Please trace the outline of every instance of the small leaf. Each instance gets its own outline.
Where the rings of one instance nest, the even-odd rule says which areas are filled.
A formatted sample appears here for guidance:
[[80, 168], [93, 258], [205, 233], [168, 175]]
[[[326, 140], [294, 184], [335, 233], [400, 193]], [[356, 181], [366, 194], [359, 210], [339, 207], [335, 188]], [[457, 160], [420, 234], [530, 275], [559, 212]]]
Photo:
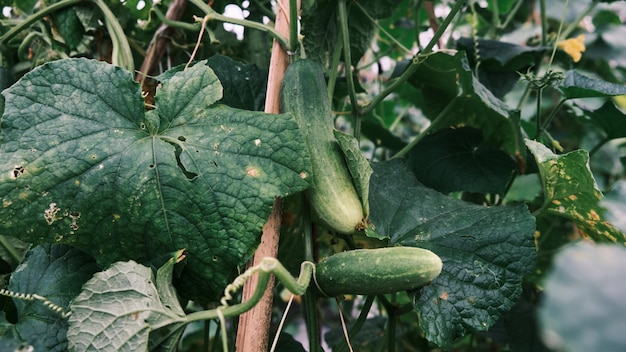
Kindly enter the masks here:
[[[64, 245], [49, 245], [37, 246], [28, 252], [24, 260], [12, 274], [8, 290], [18, 293], [27, 294], [36, 294], [44, 297], [56, 305], [69, 311], [68, 307], [71, 301], [80, 293], [81, 287], [98, 269], [93, 258], [80, 251]], [[66, 333], [68, 329], [67, 318], [63, 317], [61, 312], [56, 312], [45, 306], [41, 300], [26, 300], [13, 298], [18, 314], [18, 321], [12, 328], [3, 332], [0, 340], [9, 339], [12, 333], [19, 341], [35, 346], [45, 346], [47, 351], [57, 351], [62, 352], [67, 350], [67, 344]]]
[[431, 283], [413, 294], [415, 309], [419, 316], [420, 323], [427, 338], [445, 349], [449, 349], [453, 340], [469, 332], [486, 330], [514, 305], [522, 292], [522, 277], [534, 268], [535, 252], [533, 237], [535, 229], [535, 220], [525, 205], [513, 207], [488, 207], [475, 205], [445, 196], [420, 184], [402, 160], [396, 159], [388, 162], [373, 164], [374, 171], [370, 188], [371, 220], [379, 234], [388, 238], [391, 245], [415, 246], [429, 249], [441, 257], [444, 271]]
[[595, 245], [585, 242], [580, 242], [563, 250], [556, 256], [553, 269], [546, 279], [539, 314], [544, 340], [548, 346], [558, 350], [565, 350], [573, 352], [602, 351], [622, 351], [626, 345], [626, 319], [626, 302], [623, 298], [623, 294], [626, 290], [626, 274], [623, 269], [626, 265], [626, 249], [619, 245]]
[[76, 12], [75, 8], [70, 7], [53, 13], [52, 17], [55, 25], [63, 39], [69, 50], [74, 50], [80, 43], [83, 37], [84, 28]]
[[441, 130], [423, 138], [409, 153], [409, 161], [412, 169], [420, 182], [443, 193], [459, 191], [482, 193], [491, 193], [503, 195], [515, 171], [516, 163], [511, 157], [499, 149], [482, 145], [483, 136], [480, 130], [468, 127]]
[[561, 85], [558, 88], [559, 90], [566, 99], [586, 98], [599, 97], [606, 97], [626, 94], [626, 86], [605, 81], [598, 79], [586, 77], [574, 70], [570, 70], [565, 73], [565, 78]]
[[599, 242], [605, 242], [626, 243], [626, 238], [623, 233], [601, 218], [602, 210], [599, 205], [602, 195], [596, 184], [588, 164], [589, 160], [588, 152], [584, 150], [578, 150], [562, 155], [556, 155], [542, 144], [528, 139], [526, 143], [529, 149], [534, 156], [538, 166], [544, 190], [544, 210], [549, 213], [557, 215], [572, 220], [584, 234]]
[[[133, 261], [117, 262], [105, 271], [98, 273], [83, 286], [83, 290], [71, 305], [72, 314], [69, 319], [68, 341], [70, 350], [125, 351], [147, 351], [149, 347], [154, 348], [154, 342], [162, 342], [162, 338], [156, 341], [148, 340], [152, 333], [164, 329], [168, 332], [163, 336], [170, 336], [183, 328], [186, 321], [186, 317], [178, 314], [179, 308], [174, 310], [164, 304], [154, 283], [154, 276], [152, 270]], [[167, 270], [172, 270], [170, 265]]]
[[351, 136], [336, 130], [333, 130], [334, 135], [343, 153], [356, 190], [361, 200], [365, 217], [367, 218], [369, 214], [369, 191], [370, 177], [373, 171], [369, 163], [361, 151], [357, 139]]

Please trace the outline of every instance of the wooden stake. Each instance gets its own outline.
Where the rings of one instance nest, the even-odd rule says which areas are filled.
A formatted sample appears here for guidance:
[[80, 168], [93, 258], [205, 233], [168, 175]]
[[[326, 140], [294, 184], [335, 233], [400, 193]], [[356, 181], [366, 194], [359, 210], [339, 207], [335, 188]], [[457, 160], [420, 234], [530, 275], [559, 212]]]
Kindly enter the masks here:
[[[271, 312], [273, 301], [273, 295], [274, 279], [272, 278], [262, 299], [253, 309], [240, 316], [236, 344], [236, 351], [255, 352], [267, 352], [269, 343], [269, 330], [271, 323]], [[280, 89], [285, 71], [289, 62], [289, 56], [276, 40], [274, 40], [270, 62], [265, 107], [265, 113], [280, 113]], [[274, 203], [273, 211], [264, 227], [261, 242], [249, 266], [256, 265], [263, 257], [277, 257], [280, 229], [282, 218], [282, 198], [277, 198]], [[279, 0], [279, 5], [276, 17], [276, 30], [287, 38], [289, 34], [289, 0]], [[257, 277], [255, 276], [248, 280], [244, 286], [242, 294], [242, 300], [247, 300], [255, 289], [257, 285]]]

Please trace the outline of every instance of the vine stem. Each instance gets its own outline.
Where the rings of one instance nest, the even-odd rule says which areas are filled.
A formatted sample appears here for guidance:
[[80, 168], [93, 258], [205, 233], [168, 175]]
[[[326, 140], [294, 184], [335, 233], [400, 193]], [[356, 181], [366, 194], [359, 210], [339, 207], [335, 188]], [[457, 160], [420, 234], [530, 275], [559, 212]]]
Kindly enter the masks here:
[[351, 51], [349, 38], [348, 19], [346, 0], [339, 0], [337, 4], [338, 8], [338, 19], [340, 30], [341, 39], [343, 44], [343, 53], [345, 66], [347, 86], [350, 100], [352, 107], [352, 111], [354, 118], [354, 137], [360, 141], [361, 120], [362, 113], [357, 100], [352, 67]]
[[411, 63], [402, 75], [391, 82], [380, 94], [375, 97], [371, 103], [360, 111], [364, 115], [369, 113], [390, 94], [394, 92], [397, 88], [403, 84], [414, 74], [421, 63], [423, 58], [429, 54], [440, 39], [454, 18], [462, 8], [466, 0], [457, 0], [454, 6], [452, 7], [450, 12], [438, 28], [433, 37], [427, 45], [421, 52], [414, 56]]
[[[260, 302], [245, 314], [240, 315], [236, 341], [236, 351], [250, 351], [267, 352], [269, 343], [269, 329], [271, 322], [271, 311], [273, 300], [273, 290], [274, 284], [273, 280], [269, 280], [264, 294]], [[290, 58], [279, 41], [275, 39], [273, 43], [269, 69], [265, 108], [265, 113], [280, 113], [280, 87]], [[277, 258], [280, 229], [282, 218], [282, 198], [276, 198], [270, 218], [264, 226], [260, 244], [256, 251], [252, 261], [251, 266], [257, 265], [265, 257]], [[274, 30], [285, 38], [290, 34], [289, 12], [294, 11], [299, 12], [299, 1], [296, 2], [296, 9], [290, 9], [290, 0], [280, 0], [282, 6], [278, 6]], [[258, 277], [255, 276], [245, 283], [242, 294], [242, 299], [246, 300], [253, 295], [258, 285]], [[280, 11], [287, 11], [285, 14]]]
[[[164, 18], [162, 18], [162, 23], [154, 35], [153, 38], [146, 51], [146, 55], [142, 64], [136, 76], [135, 80], [142, 83], [142, 90], [149, 90], [144, 85], [145, 78], [157, 67], [158, 63], [165, 52], [170, 42], [170, 39], [173, 35], [174, 29], [171, 25], [173, 21], [180, 19], [185, 10], [187, 1], [185, 0], [173, 0], [170, 4]], [[159, 13], [155, 7], [153, 10]]]

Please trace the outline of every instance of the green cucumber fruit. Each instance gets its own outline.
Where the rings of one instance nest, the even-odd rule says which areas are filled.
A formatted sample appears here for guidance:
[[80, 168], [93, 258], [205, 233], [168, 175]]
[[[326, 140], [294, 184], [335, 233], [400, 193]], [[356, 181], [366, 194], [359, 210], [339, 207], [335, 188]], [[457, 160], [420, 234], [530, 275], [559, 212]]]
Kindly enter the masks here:
[[376, 249], [361, 249], [342, 252], [328, 257], [317, 264], [315, 274], [315, 281], [320, 292], [327, 296], [337, 296], [347, 294], [371, 295], [391, 293], [415, 289], [427, 285], [441, 273], [442, 267], [442, 261], [436, 254], [426, 249], [411, 247], [388, 247]]
[[354, 233], [361, 225], [364, 217], [362, 205], [351, 178], [342, 153], [333, 133], [334, 123], [326, 84], [321, 66], [311, 60], [301, 59], [289, 65], [286, 71], [281, 89], [281, 108], [283, 112], [290, 112], [297, 121], [310, 154], [313, 175], [311, 175], [312, 185], [305, 193], [314, 215], [318, 222], [329, 229], [346, 234]]

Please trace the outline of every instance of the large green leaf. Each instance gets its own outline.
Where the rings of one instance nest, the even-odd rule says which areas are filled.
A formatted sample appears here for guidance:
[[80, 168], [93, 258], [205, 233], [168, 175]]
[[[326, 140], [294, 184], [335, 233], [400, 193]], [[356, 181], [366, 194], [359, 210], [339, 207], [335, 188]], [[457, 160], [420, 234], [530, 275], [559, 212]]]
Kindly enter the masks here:
[[597, 187], [589, 166], [589, 156], [586, 150], [578, 150], [562, 155], [556, 155], [542, 144], [528, 139], [526, 144], [536, 160], [544, 191], [544, 210], [549, 213], [570, 219], [576, 224], [583, 234], [591, 237], [594, 241], [626, 243], [626, 238], [623, 233], [602, 219], [602, 210], [598, 202], [602, 199], [602, 193]]
[[482, 146], [483, 137], [481, 131], [468, 127], [441, 130], [424, 138], [410, 151], [409, 158], [412, 170], [423, 184], [444, 193], [459, 191], [482, 193], [491, 193], [504, 195], [516, 168], [516, 163], [511, 157], [499, 149]]
[[535, 229], [535, 220], [524, 205], [513, 207], [488, 207], [475, 205], [445, 196], [420, 184], [402, 160], [396, 159], [391, 161], [373, 165], [370, 194], [371, 220], [379, 234], [389, 238], [389, 244], [427, 248], [440, 256], [443, 262], [443, 272], [431, 284], [414, 293], [415, 310], [427, 338], [445, 348], [449, 348], [454, 339], [471, 331], [486, 330], [515, 304], [521, 293], [522, 276], [534, 268], [535, 254], [533, 236]]
[[[71, 301], [80, 293], [82, 285], [99, 269], [91, 257], [80, 251], [64, 245], [49, 245], [37, 246], [28, 252], [24, 260], [12, 275], [8, 289], [13, 292], [24, 294], [36, 294], [44, 297], [58, 306], [68, 310]], [[41, 300], [28, 300], [13, 298], [18, 314], [18, 322], [10, 328], [2, 332], [0, 340], [7, 341], [13, 341], [30, 345], [43, 347], [48, 351], [67, 352], [67, 344], [66, 333], [68, 329], [67, 318], [63, 317], [61, 312], [56, 312], [45, 306]]]
[[542, 302], [539, 312], [544, 338], [547, 344], [557, 350], [565, 350], [573, 352], [602, 351], [622, 351], [626, 346], [626, 319], [626, 302], [623, 298], [623, 294], [626, 290], [626, 273], [623, 269], [626, 265], [626, 249], [620, 245], [595, 245], [585, 242], [580, 242], [565, 249], [556, 256], [553, 269], [545, 282]]
[[213, 103], [221, 98], [222, 89], [217, 78], [207, 66], [198, 64], [163, 81], [156, 95], [156, 109], [145, 112], [139, 86], [125, 70], [103, 63], [81, 59], [70, 59], [46, 64], [32, 71], [4, 92], [7, 102], [2, 122], [0, 153], [0, 195], [3, 200], [0, 216], [3, 232], [31, 242], [59, 242], [76, 246], [95, 256], [103, 266], [119, 260], [133, 259], [144, 262], [182, 248], [188, 248], [188, 262], [178, 282], [184, 296], [198, 300], [216, 299], [235, 269], [248, 259], [258, 243], [262, 227], [270, 213], [275, 196], [285, 196], [302, 190], [309, 185], [301, 175], [311, 174], [308, 155], [296, 122], [290, 115], [273, 115], [234, 109]]
[[117, 262], [104, 272], [98, 273], [84, 285], [82, 292], [72, 303], [67, 336], [71, 350], [119, 351], [132, 351], [161, 350], [172, 351], [182, 333], [186, 318], [182, 309], [171, 293], [171, 280], [174, 261], [169, 261], [164, 265], [163, 279], [155, 278], [151, 269], [133, 261]]
[[473, 127], [482, 131], [484, 138], [484, 143], [493, 147], [500, 148], [516, 159], [520, 159], [524, 152], [523, 140], [519, 125], [520, 111], [510, 109], [504, 102], [497, 98], [479, 82], [475, 79], [468, 65], [465, 53], [460, 52], [453, 56], [443, 53], [437, 53], [427, 56], [408, 81], [420, 90], [426, 103], [425, 112], [432, 116], [436, 116], [428, 130], [430, 133], [453, 126], [464, 126]]
[[558, 87], [559, 90], [566, 99], [586, 98], [599, 97], [604, 97], [622, 95], [626, 94], [626, 86], [609, 82], [602, 80], [588, 77], [581, 74], [574, 70], [570, 70], [565, 73], [565, 79]]

